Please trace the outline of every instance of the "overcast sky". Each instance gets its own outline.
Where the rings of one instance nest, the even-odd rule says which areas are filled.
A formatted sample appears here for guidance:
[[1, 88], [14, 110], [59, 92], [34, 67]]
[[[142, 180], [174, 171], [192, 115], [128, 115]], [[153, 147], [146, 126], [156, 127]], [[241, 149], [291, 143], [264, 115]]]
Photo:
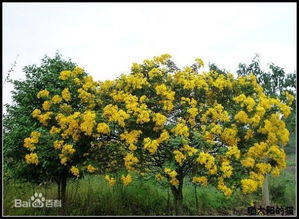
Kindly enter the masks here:
[[[67, 59], [71, 59], [93, 76], [97, 80], [114, 79], [122, 73], [128, 73], [132, 62], [140, 62], [144, 59], [166, 53], [170, 53], [180, 68], [194, 63], [194, 58], [201, 57], [205, 63], [215, 63], [220, 67], [234, 72], [240, 62], [250, 62], [256, 53], [260, 55], [261, 60], [264, 65], [272, 61], [290, 73], [296, 70], [296, 3], [3, 3], [3, 78], [5, 77], [15, 59], [18, 63], [12, 78], [17, 79], [25, 78], [22, 69], [25, 65], [40, 64], [44, 55], [53, 56], [57, 50]], [[12, 86], [3, 82], [3, 103], [11, 103], [10, 93]]]

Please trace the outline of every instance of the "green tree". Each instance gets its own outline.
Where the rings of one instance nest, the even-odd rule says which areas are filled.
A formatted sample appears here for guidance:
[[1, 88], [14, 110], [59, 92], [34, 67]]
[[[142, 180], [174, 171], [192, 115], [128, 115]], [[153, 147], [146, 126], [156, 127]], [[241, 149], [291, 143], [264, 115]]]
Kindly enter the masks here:
[[[69, 168], [62, 166], [57, 166], [58, 157], [51, 153], [53, 146], [50, 136], [46, 134], [48, 130], [40, 125], [39, 121], [32, 117], [32, 113], [37, 107], [43, 103], [42, 99], [37, 98], [37, 93], [45, 88], [52, 93], [59, 93], [67, 86], [66, 82], [57, 79], [60, 72], [66, 69], [74, 69], [76, 64], [69, 60], [63, 60], [60, 54], [56, 53], [55, 57], [51, 58], [47, 56], [44, 57], [40, 66], [32, 65], [24, 67], [23, 71], [25, 74], [25, 80], [15, 80], [8, 78], [7, 82], [12, 83], [14, 87], [12, 94], [13, 104], [6, 104], [6, 112], [3, 121], [3, 132], [4, 138], [3, 142], [4, 168], [4, 177], [7, 179], [19, 179], [32, 182], [38, 184], [47, 181], [53, 181], [57, 183], [58, 187], [58, 198], [65, 200], [67, 178], [73, 176], [69, 172]], [[24, 148], [24, 137], [29, 136], [34, 131], [41, 133], [41, 137], [36, 136], [37, 142], [36, 150], [40, 152], [39, 165], [30, 165], [25, 162], [25, 155], [29, 153], [28, 148]], [[78, 109], [81, 106], [76, 106], [76, 102], [72, 102], [72, 106]]]
[[278, 98], [282, 100], [288, 99], [284, 92], [287, 92], [294, 96], [295, 98], [291, 105], [292, 109], [292, 113], [289, 117], [284, 119], [287, 126], [291, 133], [291, 140], [286, 149], [286, 152], [289, 154], [295, 153], [296, 145], [295, 136], [296, 138], [296, 116], [297, 112], [296, 105], [296, 82], [297, 76], [296, 78], [296, 73], [286, 73], [284, 69], [271, 62], [268, 66], [269, 70], [262, 70], [260, 63], [260, 59], [257, 54], [248, 65], [244, 63], [239, 64], [237, 72], [238, 76], [242, 76], [252, 74], [256, 76], [258, 82], [263, 88], [265, 93], [269, 96], [274, 98]]

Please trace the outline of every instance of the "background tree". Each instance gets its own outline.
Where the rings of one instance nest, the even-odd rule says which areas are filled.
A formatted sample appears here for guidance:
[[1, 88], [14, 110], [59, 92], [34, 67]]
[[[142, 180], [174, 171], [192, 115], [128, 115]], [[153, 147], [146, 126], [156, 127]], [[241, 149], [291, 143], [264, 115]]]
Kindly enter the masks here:
[[[6, 180], [20, 179], [38, 184], [49, 181], [53, 181], [57, 183], [58, 187], [58, 198], [64, 202], [65, 198], [67, 178], [72, 177], [68, 166], [61, 165], [58, 155], [53, 146], [56, 130], [52, 129], [50, 133], [48, 128], [51, 127], [51, 116], [53, 116], [53, 111], [64, 111], [73, 110], [80, 111], [82, 105], [78, 104], [75, 98], [67, 104], [64, 98], [60, 96], [67, 86], [72, 92], [74, 88], [69, 82], [62, 80], [58, 80], [60, 74], [63, 70], [68, 69], [80, 72], [79, 79], [87, 75], [80, 69], [76, 68], [76, 64], [69, 60], [67, 61], [62, 59], [61, 55], [57, 53], [54, 58], [44, 57], [40, 66], [33, 65], [25, 67], [23, 70], [25, 74], [25, 80], [13, 80], [8, 78], [8, 82], [12, 83], [14, 87], [12, 94], [13, 103], [6, 105], [7, 112], [4, 116], [3, 130], [4, 138], [4, 146], [3, 150], [4, 156], [4, 176]], [[58, 101], [65, 102], [62, 108], [55, 106]], [[81, 162], [82, 156], [74, 159], [74, 162]], [[50, 94], [56, 97], [51, 99], [48, 98]], [[64, 92], [65, 97], [71, 94]], [[57, 141], [55, 147], [59, 147]]]
[[285, 151], [289, 154], [295, 153], [296, 149], [296, 103], [296, 73], [286, 73], [284, 69], [278, 66], [273, 63], [268, 64], [268, 70], [263, 70], [260, 65], [260, 59], [257, 54], [252, 60], [250, 64], [246, 65], [245, 63], [240, 63], [237, 72], [238, 76], [240, 76], [252, 74], [256, 76], [258, 82], [263, 88], [265, 93], [269, 96], [274, 98], [278, 98], [286, 102], [291, 97], [287, 94], [291, 94], [295, 98], [294, 100], [290, 99], [291, 103], [292, 111], [291, 115], [287, 118], [283, 119], [291, 133], [291, 139]]

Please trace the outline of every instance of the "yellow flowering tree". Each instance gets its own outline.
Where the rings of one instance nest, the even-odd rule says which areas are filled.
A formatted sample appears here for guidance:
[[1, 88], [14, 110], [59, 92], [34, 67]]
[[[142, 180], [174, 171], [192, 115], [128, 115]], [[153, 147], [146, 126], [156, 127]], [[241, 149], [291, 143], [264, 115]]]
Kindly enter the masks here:
[[[15, 89], [13, 97], [15, 104], [7, 107], [7, 115], [5, 115], [4, 127], [4, 158], [5, 166], [4, 171], [6, 179], [13, 178], [24, 179], [38, 184], [42, 182], [53, 181], [57, 183], [58, 187], [58, 198], [65, 202], [67, 179], [72, 177], [77, 178], [82, 176], [87, 173], [95, 173], [102, 170], [95, 165], [102, 162], [101, 167], [109, 168], [105, 161], [109, 159], [105, 148], [94, 142], [102, 138], [107, 138], [110, 132], [109, 127], [105, 123], [101, 123], [101, 118], [97, 117], [95, 112], [101, 107], [100, 101], [95, 98], [96, 94], [95, 86], [98, 85], [83, 70], [70, 61], [65, 61], [57, 54], [55, 58], [45, 57], [41, 66], [27, 66], [24, 70], [26, 74], [26, 81], [10, 81], [15, 85]], [[90, 159], [95, 155], [100, 155], [105, 158]], [[113, 146], [113, 140], [109, 140], [109, 144]], [[93, 129], [98, 132], [93, 134]]]
[[246, 194], [256, 191], [262, 186], [265, 174], [270, 173], [277, 176], [285, 166], [285, 153], [283, 147], [289, 141], [289, 132], [282, 119], [289, 116], [291, 109], [288, 103], [269, 97], [263, 92], [263, 88], [258, 84], [254, 75], [235, 77], [229, 73], [225, 74], [214, 71], [206, 72], [199, 71], [204, 64], [201, 59], [196, 59], [196, 64], [179, 70], [170, 59], [170, 55], [166, 54], [149, 60], [145, 60], [142, 64], [133, 63], [130, 75], [121, 75], [118, 79], [100, 84], [99, 89], [105, 97], [106, 104], [103, 109], [103, 117], [108, 123], [113, 124], [111, 130], [119, 139], [123, 158], [122, 163], [130, 175], [139, 174], [143, 176], [154, 177], [159, 181], [168, 182], [174, 197], [177, 213], [181, 213], [183, 197], [182, 189], [185, 180], [190, 180], [195, 184], [204, 186], [210, 184], [215, 186], [228, 197], [239, 188]]

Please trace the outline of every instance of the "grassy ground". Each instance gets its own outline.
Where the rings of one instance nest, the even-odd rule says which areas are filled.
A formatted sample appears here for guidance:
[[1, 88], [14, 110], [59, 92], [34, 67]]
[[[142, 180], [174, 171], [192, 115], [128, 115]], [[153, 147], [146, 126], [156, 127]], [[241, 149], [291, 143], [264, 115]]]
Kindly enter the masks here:
[[[170, 192], [167, 188], [162, 188], [153, 182], [147, 181], [135, 180], [130, 186], [126, 187], [119, 186], [110, 188], [102, 176], [88, 176], [83, 179], [77, 180], [69, 180], [67, 190], [67, 204], [64, 210], [66, 215], [174, 215], [174, 210], [172, 202], [172, 196]], [[261, 198], [260, 193], [244, 196], [241, 192], [237, 191], [232, 197], [227, 199], [223, 194], [212, 187], [197, 187], [197, 193], [198, 205], [196, 206], [194, 191], [194, 187], [190, 184], [184, 184], [184, 215], [227, 215], [246, 214], [248, 205], [253, 200], [260, 204]], [[14, 208], [14, 199], [17, 198], [24, 200], [28, 200], [35, 192], [41, 192], [46, 199], [57, 199], [57, 192], [55, 184], [50, 184], [35, 186], [29, 183], [13, 182], [6, 182], [4, 185], [4, 215], [59, 215], [57, 208], [44, 208], [40, 209], [32, 208]], [[295, 163], [295, 156], [290, 156], [287, 163], [292, 168], [288, 168], [278, 177], [270, 177], [270, 191], [271, 205], [291, 206], [295, 207], [296, 181], [295, 174], [296, 170]]]

